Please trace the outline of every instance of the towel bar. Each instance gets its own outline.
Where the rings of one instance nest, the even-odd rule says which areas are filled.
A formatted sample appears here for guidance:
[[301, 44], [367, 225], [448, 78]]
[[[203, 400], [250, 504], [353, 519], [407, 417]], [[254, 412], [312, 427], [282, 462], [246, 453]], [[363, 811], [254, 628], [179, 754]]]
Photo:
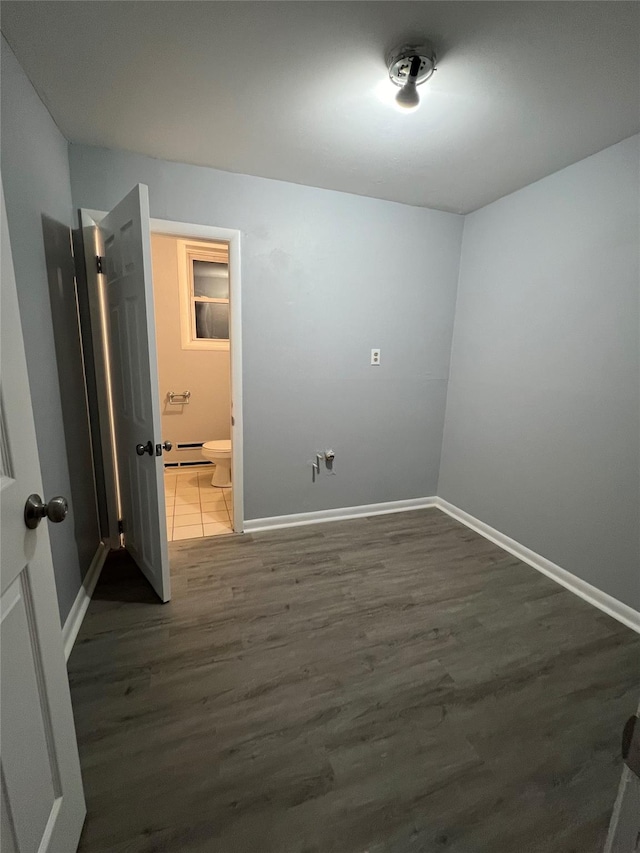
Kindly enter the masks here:
[[192, 393], [188, 390], [184, 392], [178, 393], [172, 391], [168, 392], [168, 398], [169, 404], [174, 405], [181, 405], [188, 404]]

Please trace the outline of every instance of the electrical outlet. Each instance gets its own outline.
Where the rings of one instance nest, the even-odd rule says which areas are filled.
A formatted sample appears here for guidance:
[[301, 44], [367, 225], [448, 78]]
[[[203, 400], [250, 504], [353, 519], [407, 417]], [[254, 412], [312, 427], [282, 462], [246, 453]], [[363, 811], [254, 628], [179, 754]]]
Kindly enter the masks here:
[[381, 356], [381, 350], [378, 348], [372, 348], [371, 351], [371, 365], [380, 365], [381, 361], [380, 362]]

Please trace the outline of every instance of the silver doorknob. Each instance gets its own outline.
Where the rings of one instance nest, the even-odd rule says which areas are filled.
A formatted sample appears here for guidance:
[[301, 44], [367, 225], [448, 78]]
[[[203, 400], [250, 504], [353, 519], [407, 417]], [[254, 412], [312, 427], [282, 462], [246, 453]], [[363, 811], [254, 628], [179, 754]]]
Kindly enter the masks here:
[[171, 451], [173, 446], [171, 441], [164, 441], [162, 445], [163, 449], [166, 451]]
[[34, 529], [38, 526], [42, 518], [47, 517], [52, 523], [60, 523], [67, 517], [68, 511], [68, 502], [63, 496], [57, 496], [53, 498], [45, 505], [42, 499], [39, 495], [34, 493], [29, 496], [26, 502], [24, 512], [24, 518], [27, 528]]

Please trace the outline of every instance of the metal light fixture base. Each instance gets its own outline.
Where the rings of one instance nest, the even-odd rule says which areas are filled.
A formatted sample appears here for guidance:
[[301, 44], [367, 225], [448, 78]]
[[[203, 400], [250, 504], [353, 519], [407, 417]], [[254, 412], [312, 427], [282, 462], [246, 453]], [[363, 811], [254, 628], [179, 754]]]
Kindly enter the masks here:
[[415, 85], [419, 85], [431, 77], [436, 68], [436, 53], [429, 41], [417, 46], [409, 45], [403, 45], [391, 51], [387, 57], [387, 65], [391, 81], [398, 87], [403, 87], [406, 83], [409, 76], [412, 60], [417, 55], [421, 58], [420, 66]]

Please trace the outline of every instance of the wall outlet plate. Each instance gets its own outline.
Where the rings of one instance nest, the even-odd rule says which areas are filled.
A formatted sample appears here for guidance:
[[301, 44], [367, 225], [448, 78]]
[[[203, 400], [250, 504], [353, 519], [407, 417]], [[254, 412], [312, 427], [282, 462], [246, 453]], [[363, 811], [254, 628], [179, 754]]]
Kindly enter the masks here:
[[380, 348], [371, 348], [371, 365], [380, 365], [381, 361], [381, 352]]

